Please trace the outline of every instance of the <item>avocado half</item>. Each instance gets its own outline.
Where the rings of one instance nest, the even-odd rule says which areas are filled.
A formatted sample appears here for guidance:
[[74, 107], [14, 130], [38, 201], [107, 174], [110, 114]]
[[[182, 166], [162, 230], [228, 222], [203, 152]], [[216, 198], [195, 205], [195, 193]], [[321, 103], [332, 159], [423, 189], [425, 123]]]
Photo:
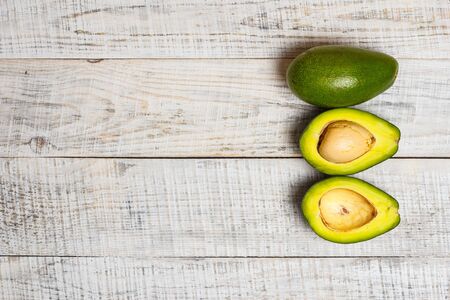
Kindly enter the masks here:
[[320, 107], [329, 108], [344, 107], [359, 104], [373, 98], [387, 89], [394, 83], [398, 72], [398, 62], [392, 57], [384, 53], [347, 46], [327, 45], [312, 48], [302, 53], [293, 60], [287, 71], [287, 83], [295, 95], [306, 102]]
[[357, 173], [373, 166], [387, 159], [395, 154], [398, 149], [398, 143], [400, 139], [400, 131], [397, 127], [383, 119], [365, 111], [348, 108], [340, 108], [323, 112], [311, 121], [303, 133], [300, 139], [300, 148], [303, 156], [307, 162], [321, 172], [331, 175], [347, 175]]
[[301, 205], [304, 216], [316, 234], [327, 240], [338, 243], [355, 243], [371, 239], [395, 228], [400, 222], [400, 217], [398, 213], [399, 206], [397, 201], [391, 196], [367, 182], [354, 178], [342, 176], [336, 176], [321, 181], [313, 185], [307, 192], [304, 197]]

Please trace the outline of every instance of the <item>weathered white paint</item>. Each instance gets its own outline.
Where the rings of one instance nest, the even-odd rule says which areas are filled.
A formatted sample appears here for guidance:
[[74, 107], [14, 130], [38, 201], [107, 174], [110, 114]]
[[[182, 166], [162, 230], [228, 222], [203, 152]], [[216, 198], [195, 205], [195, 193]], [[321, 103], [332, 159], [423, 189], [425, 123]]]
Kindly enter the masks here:
[[254, 259], [250, 258], [204, 259], [148, 259], [111, 257], [107, 258], [9, 257], [0, 259], [0, 299], [173, 299], [359, 299], [447, 299], [449, 294], [450, 270], [450, 259], [392, 258], [326, 258]]
[[[308, 47], [324, 44], [345, 44], [384, 51], [400, 59], [400, 75], [394, 87], [362, 107], [399, 125], [403, 134], [398, 157], [448, 157], [450, 150], [449, 88], [450, 8], [448, 0], [352, 1], [323, 0], [185, 1], [106, 0], [84, 1], [50, 0], [0, 0], [0, 59], [0, 94], [0, 157], [31, 156], [115, 156], [162, 157], [199, 156], [298, 157], [297, 139], [300, 131], [318, 110], [295, 99], [285, 86], [284, 75], [289, 60]], [[368, 242], [352, 245], [335, 245], [315, 236], [300, 216], [298, 200], [309, 185], [322, 177], [299, 159], [136, 160], [120, 159], [4, 159], [0, 160], [0, 299], [174, 299], [178, 298], [329, 299], [449, 299], [449, 228], [450, 160], [391, 160], [359, 175], [393, 195], [400, 202], [402, 222], [394, 231]], [[9, 60], [13, 58], [134, 58], [130, 60], [101, 61]], [[234, 60], [133, 60], [137, 58], [239, 58]], [[18, 257], [13, 255], [81, 255], [110, 257]]]
[[241, 58], [292, 57], [306, 48], [322, 44], [345, 44], [381, 50], [399, 57], [418, 58], [447, 58], [450, 45], [450, 7], [447, 0], [382, 0], [378, 1], [304, 0], [241, 1], [223, 0], [170, 0], [107, 0], [85, 1], [51, 0], [1, 0], [0, 5], [0, 57], [12, 58], [37, 57], [97, 57], [101, 58], [112, 57], [228, 57]]
[[[85, 61], [23, 60], [2, 60], [0, 64], [1, 95], [0, 100], [0, 156], [84, 156], [187, 157], [232, 156], [291, 157], [300, 156], [298, 145], [299, 134], [313, 116], [319, 113], [318, 109], [299, 100], [290, 92], [285, 83], [285, 71], [290, 60], [107, 60], [92, 64]], [[358, 107], [380, 115], [398, 126], [403, 131], [398, 157], [445, 157], [450, 155], [450, 83], [448, 79], [450, 60], [401, 60], [398, 80], [392, 88], [369, 102]]]
[[302, 218], [299, 208], [300, 199], [308, 187], [322, 177], [301, 159], [183, 159], [163, 160], [83, 159], [2, 159], [0, 166], [0, 254], [17, 255], [60, 255], [157, 257], [246, 256], [421, 256], [449, 256], [450, 232], [449, 205], [450, 160], [390, 160], [358, 175], [394, 196], [400, 203], [401, 224], [391, 232], [367, 242], [350, 245], [333, 244], [316, 236]]

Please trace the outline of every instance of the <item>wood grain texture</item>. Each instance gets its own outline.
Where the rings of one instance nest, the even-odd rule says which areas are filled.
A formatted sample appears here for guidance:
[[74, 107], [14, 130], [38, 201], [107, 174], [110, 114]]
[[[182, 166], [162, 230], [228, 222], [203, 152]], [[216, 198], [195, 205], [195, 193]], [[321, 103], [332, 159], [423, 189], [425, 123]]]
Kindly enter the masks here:
[[450, 45], [450, 7], [447, 0], [385, 0], [371, 1], [309, 0], [305, 1], [289, 0], [271, 0], [235, 1], [211, 0], [206, 2], [201, 0], [174, 0], [168, 1], [118, 0], [75, 1], [67, 0], [1, 0], [0, 8], [0, 57], [7, 58], [42, 57], [46, 58], [91, 57], [203, 57], [266, 58], [293, 57], [306, 48], [322, 44], [345, 44], [382, 50], [398, 57], [419, 58], [447, 58]]
[[[206, 157], [238, 156], [251, 157], [299, 157], [298, 138], [301, 131], [312, 118], [319, 113], [318, 109], [299, 100], [290, 92], [285, 83], [285, 72], [290, 60], [109, 60], [92, 63], [76, 60], [15, 60], [2, 60], [0, 64], [0, 81], [2, 85], [0, 97], [0, 156], [61, 156]], [[409, 157], [446, 157], [450, 155], [450, 84], [447, 76], [450, 72], [450, 60], [415, 60], [401, 59], [398, 79], [393, 87], [378, 97], [358, 107], [381, 116], [398, 126], [403, 133], [398, 156]]]
[[[400, 201], [401, 224], [392, 232], [362, 244], [336, 245], [316, 237], [300, 215], [299, 200], [310, 185], [323, 177], [301, 160], [297, 144], [300, 132], [319, 110], [298, 101], [286, 87], [284, 74], [290, 59], [309, 47], [325, 44], [344, 44], [383, 51], [400, 59], [400, 74], [395, 86], [367, 104], [359, 106], [397, 124], [402, 131], [399, 157], [450, 157], [450, 59], [450, 6], [448, 0], [372, 0], [368, 1], [344, 0], [253, 0], [249, 1], [157, 0], [0, 0], [0, 158], [0, 206], [0, 299], [430, 299], [448, 299], [450, 295], [450, 205], [450, 159], [394, 159], [358, 175], [391, 194]], [[282, 159], [119, 159], [83, 158], [92, 157], [286, 157]], [[11, 58], [53, 58], [49, 60], [15, 60]], [[129, 60], [99, 60], [95, 58], [133, 58]], [[81, 58], [85, 60], [52, 60], [56, 58]]]
[[422, 259], [400, 258], [368, 259], [343, 258], [337, 259], [222, 259], [162, 259], [158, 260], [122, 258], [56, 258], [12, 257], [0, 259], [0, 299], [160, 299], [346, 299], [449, 299], [450, 259]]
[[450, 196], [450, 160], [391, 160], [358, 175], [394, 196], [400, 203], [401, 224], [393, 231], [367, 242], [350, 245], [333, 244], [316, 236], [302, 218], [299, 209], [300, 200], [307, 188], [322, 177], [300, 159], [198, 159], [148, 160], [93, 159], [2, 159], [0, 166], [0, 247], [2, 255], [50, 255], [164, 257], [241, 256], [408, 256], [449, 256], [450, 235], [449, 202]]

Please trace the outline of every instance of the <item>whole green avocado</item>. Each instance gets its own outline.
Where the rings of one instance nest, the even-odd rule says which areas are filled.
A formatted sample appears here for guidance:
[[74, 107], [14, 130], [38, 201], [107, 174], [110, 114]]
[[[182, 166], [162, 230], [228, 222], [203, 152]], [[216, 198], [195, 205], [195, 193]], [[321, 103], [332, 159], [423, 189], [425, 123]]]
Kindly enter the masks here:
[[392, 57], [382, 53], [353, 47], [328, 45], [315, 47], [308, 50], [296, 57], [287, 70], [287, 81], [290, 88], [297, 97], [311, 104], [325, 108], [345, 107], [362, 103], [376, 96], [392, 86], [396, 78], [398, 70], [398, 62]]

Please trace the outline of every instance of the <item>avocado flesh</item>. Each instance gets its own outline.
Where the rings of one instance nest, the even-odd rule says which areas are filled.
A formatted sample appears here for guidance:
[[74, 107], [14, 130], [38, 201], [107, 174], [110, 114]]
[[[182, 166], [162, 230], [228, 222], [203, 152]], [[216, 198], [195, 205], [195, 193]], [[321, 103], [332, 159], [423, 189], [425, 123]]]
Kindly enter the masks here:
[[355, 243], [371, 239], [384, 233], [396, 227], [400, 221], [400, 217], [398, 213], [398, 202], [389, 195], [372, 185], [359, 179], [342, 176], [336, 176], [321, 181], [315, 184], [308, 190], [303, 199], [302, 204], [302, 211], [306, 219], [315, 233], [327, 240], [338, 243]]
[[314, 47], [304, 52], [295, 58], [288, 68], [287, 75], [287, 83], [295, 95], [306, 102], [321, 107], [330, 108], [350, 106], [362, 103], [376, 96], [389, 88], [395, 81], [398, 71], [398, 63], [393, 57], [379, 52], [345, 46], [334, 46], [330, 45]]
[[[304, 131], [300, 139], [300, 147], [302, 154], [306, 161], [318, 170], [326, 174], [333, 175], [347, 175], [357, 173], [373, 166], [387, 159], [395, 154], [398, 149], [398, 144], [400, 137], [400, 132], [398, 128], [392, 124], [370, 113], [356, 109], [346, 108], [340, 108], [324, 112], [313, 119]], [[337, 133], [329, 132], [329, 126], [337, 123], [333, 130], [339, 130]], [[344, 124], [348, 127], [342, 131], [342, 124]]]

